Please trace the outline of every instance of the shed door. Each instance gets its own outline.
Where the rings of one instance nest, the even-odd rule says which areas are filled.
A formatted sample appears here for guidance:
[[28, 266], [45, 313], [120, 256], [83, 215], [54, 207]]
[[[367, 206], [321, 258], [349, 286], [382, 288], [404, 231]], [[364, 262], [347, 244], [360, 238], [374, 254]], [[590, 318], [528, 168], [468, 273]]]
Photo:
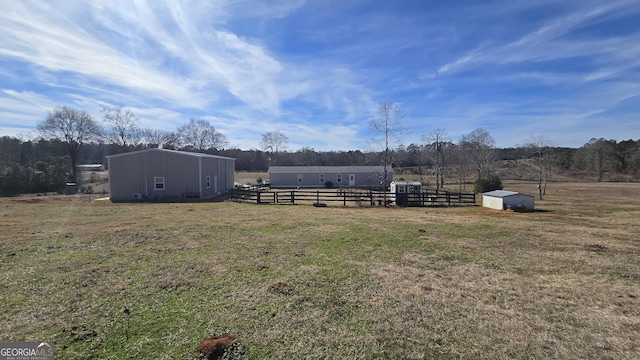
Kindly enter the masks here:
[[349, 186], [354, 186], [355, 184], [355, 174], [349, 174]]

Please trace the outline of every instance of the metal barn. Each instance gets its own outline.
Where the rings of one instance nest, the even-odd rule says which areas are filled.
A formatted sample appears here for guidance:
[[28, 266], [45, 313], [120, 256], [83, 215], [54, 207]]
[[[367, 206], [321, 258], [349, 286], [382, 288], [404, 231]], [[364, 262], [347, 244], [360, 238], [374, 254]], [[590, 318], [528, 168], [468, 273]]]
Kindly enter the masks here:
[[149, 149], [139, 151], [107, 156], [109, 176], [109, 192], [111, 201], [128, 201], [146, 199], [209, 198], [234, 189], [235, 159], [231, 158], [206, 154], [186, 152], [162, 149]]
[[[318, 188], [331, 187], [342, 188], [346, 187], [355, 188], [381, 188], [383, 181], [384, 166], [271, 166], [268, 170], [270, 183], [271, 187], [282, 188]], [[393, 177], [393, 170], [391, 166], [387, 166], [388, 175], [387, 186]]]
[[534, 211], [534, 196], [522, 194], [518, 192], [499, 190], [483, 193], [482, 205], [489, 208], [501, 210], [530, 211]]

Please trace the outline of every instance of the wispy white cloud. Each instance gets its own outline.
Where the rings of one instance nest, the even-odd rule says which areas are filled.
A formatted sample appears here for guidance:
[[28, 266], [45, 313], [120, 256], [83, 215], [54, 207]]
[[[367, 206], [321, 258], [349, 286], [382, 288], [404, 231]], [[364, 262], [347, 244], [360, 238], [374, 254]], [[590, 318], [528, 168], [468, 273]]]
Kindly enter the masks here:
[[181, 85], [190, 80], [165, 75], [161, 71], [149, 67], [139, 66], [140, 62], [127, 56], [116, 49], [98, 40], [89, 33], [89, 29], [85, 29], [60, 14], [54, 7], [41, 3], [39, 7], [27, 7], [22, 3], [18, 3], [12, 11], [0, 13], [0, 32], [5, 34], [0, 41], [0, 55], [16, 59], [54, 72], [63, 73], [61, 76], [79, 77], [79, 87], [86, 83], [102, 82], [115, 86], [132, 90], [171, 102], [176, 101], [194, 106], [204, 106], [204, 101]]
[[48, 98], [31, 91], [25, 91], [21, 92], [9, 89], [2, 89], [0, 92], [0, 134], [5, 135], [15, 136], [19, 135], [27, 137], [31, 137], [30, 133], [37, 127], [37, 122], [43, 120], [46, 113], [55, 106]]
[[[464, 54], [452, 61], [440, 66], [435, 74], [440, 75], [449, 72], [490, 64], [496, 65], [529, 62], [537, 62], [562, 59], [569, 59], [584, 56], [593, 56], [620, 59], [617, 53], [626, 48], [632, 48], [634, 53], [640, 48], [634, 40], [627, 37], [589, 38], [582, 38], [570, 37], [571, 33], [586, 27], [595, 25], [604, 20], [640, 12], [640, 8], [636, 7], [629, 8], [630, 2], [625, 0], [609, 2], [592, 8], [588, 7], [560, 15], [545, 22], [511, 42], [503, 43], [495, 43], [485, 42], [475, 49]], [[637, 57], [626, 57], [635, 61]], [[601, 57], [596, 59], [605, 62]]]
[[608, 121], [617, 111], [620, 123], [628, 124], [628, 109], [639, 101], [640, 31], [629, 23], [640, 11], [636, 0], [601, 2], [543, 0], [539, 1], [476, 2], [462, 6], [398, 2], [338, 1], [308, 2], [300, 0], [283, 1], [221, 0], [212, 2], [192, 0], [98, 0], [89, 2], [78, 0], [8, 2], [0, 14], [0, 78], [5, 91], [0, 93], [0, 112], [5, 119], [0, 132], [11, 122], [33, 126], [55, 105], [79, 106], [99, 118], [101, 106], [129, 106], [141, 117], [144, 127], [158, 126], [172, 131], [191, 117], [208, 119], [228, 137], [232, 146], [257, 148], [262, 133], [279, 128], [289, 136], [292, 148], [310, 146], [319, 149], [366, 148], [367, 128], [379, 101], [399, 101], [409, 113], [405, 121], [414, 134], [405, 141], [416, 142], [433, 127], [446, 127], [452, 137], [485, 126], [509, 141], [520, 128], [535, 134], [553, 127], [582, 134], [581, 124], [597, 130], [597, 120]]
[[[9, 57], [56, 72], [67, 72], [87, 83], [101, 82], [119, 88], [138, 92], [139, 96], [168, 103], [178, 103], [184, 107], [205, 108], [223, 93], [227, 92], [247, 105], [275, 113], [282, 98], [278, 84], [284, 67], [262, 47], [227, 31], [215, 29], [204, 22], [194, 22], [194, 16], [202, 18], [203, 14], [196, 14], [190, 4], [171, 2], [165, 3], [139, 1], [126, 9], [110, 6], [103, 2], [87, 9], [85, 14], [94, 17], [99, 23], [70, 21], [67, 16], [79, 16], [79, 14], [62, 14], [46, 2], [30, 7], [20, 2], [13, 6], [13, 10], [0, 14], [0, 32], [7, 35], [0, 42], [0, 56]], [[102, 33], [118, 34], [114, 39]], [[154, 46], [154, 53], [149, 53], [149, 46]], [[164, 52], [159, 58], [158, 49]], [[117, 43], [124, 40], [129, 44]]]

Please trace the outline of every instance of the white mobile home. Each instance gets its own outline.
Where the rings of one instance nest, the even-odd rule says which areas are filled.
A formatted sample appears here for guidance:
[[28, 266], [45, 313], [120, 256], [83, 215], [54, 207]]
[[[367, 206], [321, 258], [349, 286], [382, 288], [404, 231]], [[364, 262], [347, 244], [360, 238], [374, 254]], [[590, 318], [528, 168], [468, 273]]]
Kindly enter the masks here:
[[522, 211], [534, 211], [534, 196], [522, 194], [518, 192], [499, 190], [489, 192], [483, 193], [483, 198], [482, 205], [489, 208], [501, 210], [509, 210], [507, 209]]
[[109, 186], [110, 200], [115, 201], [126, 201], [146, 199], [210, 198], [232, 189], [234, 185], [235, 165], [235, 159], [207, 154], [186, 152], [161, 149], [149, 149], [138, 151], [108, 156]]
[[[271, 187], [282, 188], [321, 188], [328, 187], [377, 188], [382, 187], [384, 176], [384, 166], [271, 166], [268, 170]], [[386, 186], [388, 186], [393, 177], [393, 170], [391, 166], [387, 166], [388, 177]]]

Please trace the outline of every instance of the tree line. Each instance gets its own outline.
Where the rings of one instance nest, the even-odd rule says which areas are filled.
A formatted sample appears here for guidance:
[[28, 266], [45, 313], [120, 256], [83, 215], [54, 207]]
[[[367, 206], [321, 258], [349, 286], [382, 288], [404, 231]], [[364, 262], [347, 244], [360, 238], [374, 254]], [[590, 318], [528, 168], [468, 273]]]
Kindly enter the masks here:
[[449, 139], [444, 129], [436, 129], [422, 137], [422, 143], [391, 146], [392, 140], [399, 141], [401, 132], [396, 126], [401, 116], [400, 109], [387, 103], [381, 103], [381, 121], [375, 121], [370, 124], [382, 134], [380, 148], [368, 151], [318, 151], [307, 146], [295, 151], [287, 151], [288, 137], [278, 130], [263, 133], [260, 143], [261, 149], [245, 149], [229, 148], [227, 139], [206, 120], [191, 119], [174, 131], [140, 128], [139, 119], [132, 111], [121, 107], [102, 109], [103, 119], [100, 123], [83, 111], [67, 107], [59, 107], [49, 112], [43, 121], [38, 124], [37, 136], [31, 139], [6, 136], [0, 138], [0, 196], [10, 196], [23, 193], [62, 192], [66, 183], [78, 180], [78, 164], [106, 164], [105, 156], [151, 148], [162, 148], [205, 153], [235, 158], [237, 171], [265, 172], [270, 165], [307, 166], [391, 165], [398, 170], [428, 176], [430, 184], [438, 190], [447, 182], [457, 182], [461, 189], [468, 181], [485, 180], [495, 176], [497, 163], [525, 161], [529, 164], [527, 178], [537, 180], [541, 198], [552, 174], [578, 172], [595, 181], [612, 180], [638, 180], [640, 176], [640, 140], [619, 141], [593, 138], [579, 148], [557, 147], [543, 135], [531, 136], [524, 145], [513, 148], [496, 148], [494, 138], [483, 128], [476, 129], [454, 142]]

